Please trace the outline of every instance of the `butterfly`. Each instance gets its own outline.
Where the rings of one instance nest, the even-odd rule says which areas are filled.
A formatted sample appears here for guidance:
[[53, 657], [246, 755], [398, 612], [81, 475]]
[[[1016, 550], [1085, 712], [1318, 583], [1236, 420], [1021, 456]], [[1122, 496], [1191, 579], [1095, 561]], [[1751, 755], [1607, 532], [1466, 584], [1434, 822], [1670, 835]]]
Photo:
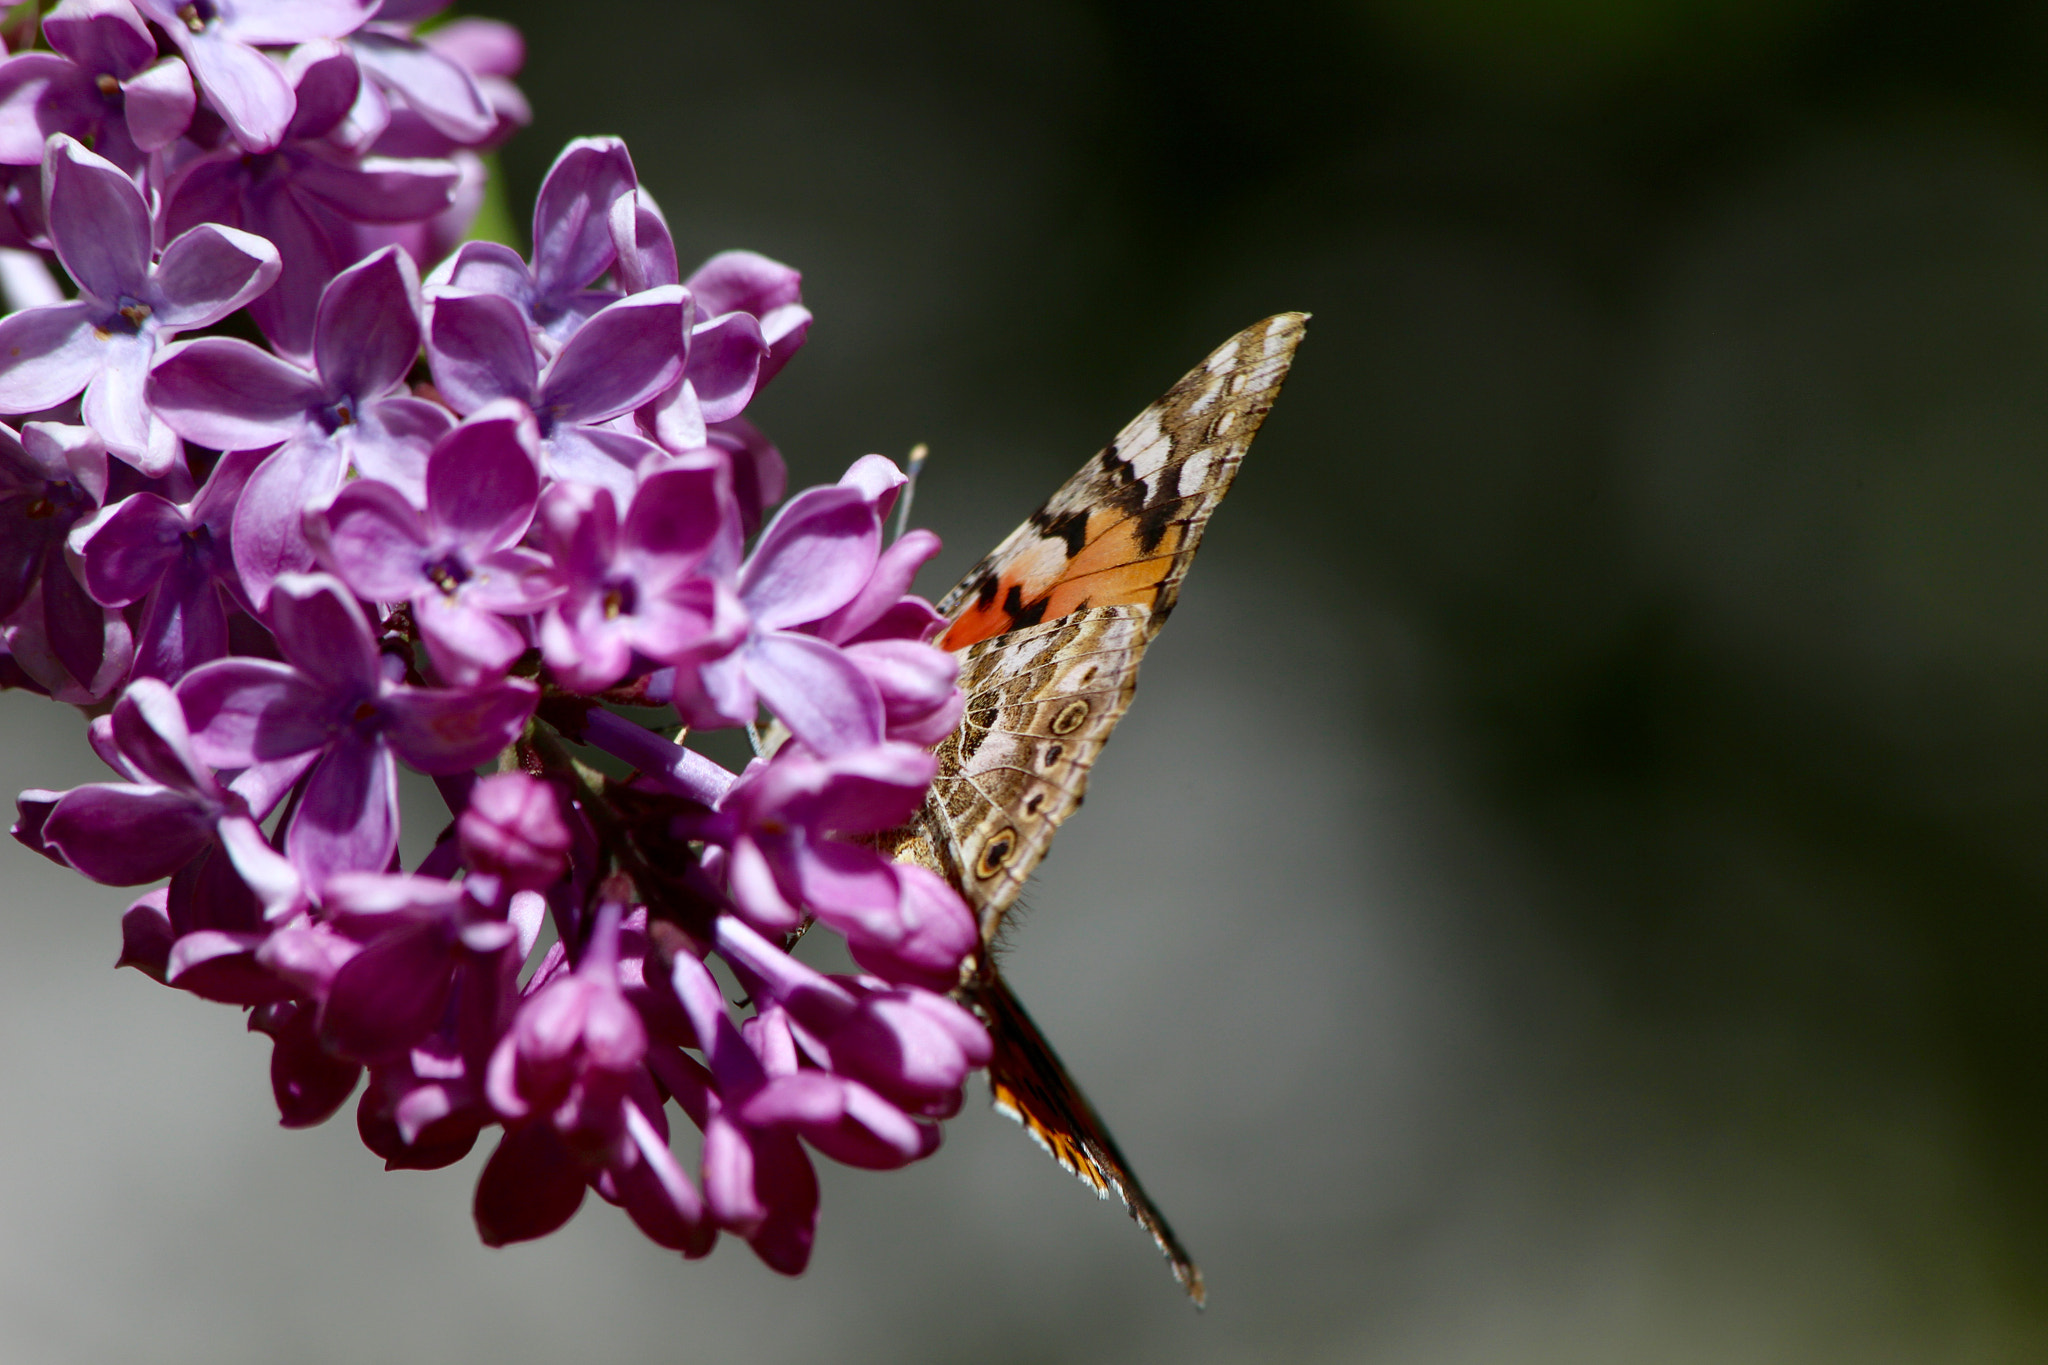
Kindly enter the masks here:
[[1080, 805], [1092, 765], [1133, 697], [1139, 661], [1171, 610], [1209, 519], [1282, 385], [1305, 327], [1306, 314], [1283, 313], [1251, 326], [1226, 342], [1133, 420], [937, 604], [949, 623], [937, 643], [959, 654], [966, 709], [959, 727], [934, 750], [940, 768], [921, 812], [882, 843], [898, 860], [920, 864], [948, 879], [977, 915], [981, 945], [964, 969], [957, 994], [988, 1026], [995, 1044], [988, 1072], [994, 1108], [1017, 1121], [1059, 1164], [1106, 1199], [1113, 1192], [1160, 1247], [1178, 1281], [1199, 1307], [1206, 1299], [1201, 1272], [1136, 1178], [1104, 1124], [1003, 979], [994, 954], [1005, 917], [1060, 824]]

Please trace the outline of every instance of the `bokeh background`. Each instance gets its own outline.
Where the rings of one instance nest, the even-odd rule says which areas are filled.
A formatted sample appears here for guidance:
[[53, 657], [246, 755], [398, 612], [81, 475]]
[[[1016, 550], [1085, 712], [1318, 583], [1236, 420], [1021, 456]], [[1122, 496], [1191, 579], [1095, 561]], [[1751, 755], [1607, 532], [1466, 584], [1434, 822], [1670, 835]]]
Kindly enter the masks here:
[[[819, 325], [756, 411], [807, 482], [867, 451], [933, 446], [918, 516], [948, 539], [934, 594], [1154, 395], [1236, 328], [1285, 307], [1316, 314], [1296, 370], [1145, 672], [1140, 698], [1033, 892], [1010, 972], [1208, 1271], [1211, 1309], [1192, 1313], [1143, 1238], [975, 1103], [931, 1162], [891, 1176], [829, 1170], [816, 1264], [784, 1282], [735, 1244], [686, 1266], [599, 1205], [544, 1244], [491, 1253], [473, 1239], [465, 1171], [383, 1175], [342, 1120], [310, 1134], [275, 1127], [261, 1043], [228, 1011], [112, 971], [122, 897], [0, 848], [0, 1362], [960, 1361], [965, 1362], [2023, 1362], [2048, 1355], [2048, 6], [2011, 0], [1026, 0], [1004, 5], [798, 0], [499, 2], [528, 33], [535, 122], [502, 157], [521, 211], [566, 137], [622, 133], [690, 257], [744, 244], [801, 265]], [[0, 768], [13, 789], [93, 779], [78, 728], [45, 702], [0, 696]]]

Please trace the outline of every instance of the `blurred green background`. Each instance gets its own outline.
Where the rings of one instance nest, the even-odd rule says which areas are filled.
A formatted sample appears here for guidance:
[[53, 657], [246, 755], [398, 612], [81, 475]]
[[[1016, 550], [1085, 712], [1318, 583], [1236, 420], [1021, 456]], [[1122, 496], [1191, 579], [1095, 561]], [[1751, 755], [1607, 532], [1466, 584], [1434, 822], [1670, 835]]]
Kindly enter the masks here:
[[[260, 1046], [228, 1012], [111, 971], [122, 900], [9, 847], [0, 1020], [0, 1361], [324, 1361], [584, 1358], [621, 1361], [2027, 1362], [2048, 1350], [2048, 268], [2048, 6], [1989, 0], [1284, 0], [1280, 3], [502, 3], [484, 7], [526, 30], [535, 122], [502, 156], [519, 215], [565, 138], [622, 133], [689, 258], [744, 244], [800, 265], [818, 322], [807, 349], [755, 407], [802, 481], [828, 479], [859, 453], [933, 446], [917, 517], [948, 539], [934, 594], [1211, 345], [1281, 308], [1315, 313], [1294, 377], [1249, 460], [1091, 793], [1035, 888], [1010, 972], [1209, 1273], [1211, 1310], [1192, 1314], [1141, 1237], [973, 1101], [931, 1163], [889, 1176], [830, 1170], [814, 1269], [782, 1282], [736, 1244], [686, 1266], [595, 1205], [548, 1243], [493, 1254], [474, 1244], [466, 1172], [384, 1176], [341, 1120], [309, 1135], [275, 1130]], [[82, 740], [44, 702], [0, 696], [14, 787], [92, 780]]]

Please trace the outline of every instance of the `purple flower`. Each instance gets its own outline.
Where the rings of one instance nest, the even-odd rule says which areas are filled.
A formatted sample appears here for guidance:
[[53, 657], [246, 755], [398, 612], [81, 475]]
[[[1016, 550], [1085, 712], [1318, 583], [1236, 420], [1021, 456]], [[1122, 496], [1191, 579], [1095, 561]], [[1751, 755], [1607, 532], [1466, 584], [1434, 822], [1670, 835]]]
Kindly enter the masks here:
[[494, 146], [531, 121], [530, 107], [511, 79], [524, 67], [525, 45], [519, 31], [507, 22], [465, 15], [439, 24], [421, 39], [430, 50], [461, 66], [472, 75], [493, 111], [496, 125], [482, 145]]
[[553, 479], [607, 487], [621, 504], [631, 498], [637, 468], [662, 451], [650, 441], [602, 425], [638, 407], [673, 382], [682, 369], [682, 325], [689, 298], [679, 286], [665, 286], [626, 297], [601, 309], [570, 336], [543, 369], [518, 306], [511, 299], [487, 294], [440, 293], [432, 303], [426, 346], [436, 387], [454, 410], [466, 415], [502, 399], [517, 399], [532, 409], [539, 424], [545, 468]]
[[158, 63], [156, 43], [128, 0], [66, 0], [43, 18], [43, 33], [55, 53], [26, 52], [0, 62], [0, 164], [40, 165], [47, 136], [60, 132], [79, 139], [131, 175], [139, 173], [147, 155], [168, 145], [188, 128], [197, 103], [186, 63], [174, 58]]
[[865, 843], [847, 841], [899, 826], [916, 813], [936, 769], [936, 759], [909, 744], [884, 744], [823, 760], [792, 743], [770, 761], [753, 765], [719, 802], [715, 815], [689, 822], [688, 834], [724, 848], [726, 878], [735, 907], [756, 927], [771, 932], [796, 928], [809, 913], [846, 936], [858, 961], [889, 978], [946, 990], [957, 982], [961, 962], [979, 944], [973, 917], [956, 893], [929, 872], [894, 862]]
[[553, 345], [565, 341], [587, 320], [620, 297], [617, 293], [588, 288], [612, 266], [616, 253], [610, 220], [614, 203], [632, 193], [638, 181], [624, 143], [615, 137], [573, 140], [560, 154], [544, 180], [535, 205], [532, 234], [534, 253], [531, 267], [514, 252], [496, 243], [471, 242], [449, 259], [429, 278], [429, 290], [437, 300], [444, 295], [479, 293], [510, 300], [522, 320]]
[[106, 660], [107, 613], [74, 576], [64, 553], [72, 528], [91, 517], [108, 488], [108, 464], [105, 446], [89, 429], [29, 422], [20, 436], [0, 425], [0, 617], [12, 616], [34, 601], [41, 635], [60, 670], [79, 686], [91, 689]]
[[[980, 943], [972, 914], [945, 882], [872, 847], [924, 799], [936, 764], [924, 749], [961, 708], [952, 658], [928, 644], [943, 623], [909, 586], [938, 543], [920, 531], [885, 549], [880, 525], [904, 478], [879, 456], [792, 500], [745, 551], [787, 481], [781, 457], [742, 412], [806, 337], [798, 272], [754, 253], [724, 252], [684, 279], [669, 230], [616, 138], [574, 142], [552, 167], [534, 210], [533, 259], [472, 242], [420, 285], [417, 276], [482, 202], [485, 148], [525, 120], [517, 32], [482, 19], [414, 29], [446, 0], [65, 0], [42, 21], [51, 51], [0, 59], [0, 280], [19, 311], [0, 321], [0, 410], [74, 417], [0, 432], [0, 681], [100, 711], [86, 734], [117, 780], [20, 796], [16, 839], [95, 880], [127, 886], [168, 877], [127, 907], [120, 962], [184, 990], [243, 1006], [270, 1046], [272, 1092], [287, 1127], [324, 1122], [364, 1081], [357, 1133], [390, 1168], [443, 1167], [503, 1126], [475, 1191], [478, 1232], [495, 1246], [552, 1232], [595, 1190], [659, 1245], [698, 1257], [729, 1229], [779, 1272], [801, 1271], [814, 1247], [819, 1188], [810, 1150], [877, 1171], [929, 1156], [990, 1040], [945, 994]], [[607, 707], [669, 700], [696, 725], [748, 724], [765, 704], [794, 738], [741, 776]], [[398, 763], [429, 774], [452, 819], [417, 868], [399, 869]], [[766, 936], [810, 921], [843, 935], [868, 977], [826, 977], [796, 962]], [[639, 769], [630, 780], [583, 787], [554, 740], [590, 744]], [[670, 1099], [702, 1130], [701, 1186], [669, 1150]], [[173, 341], [246, 305], [268, 346], [225, 335]], [[729, 1008], [703, 954], [722, 956], [753, 1004]], [[520, 984], [547, 917], [557, 940]], [[423, 349], [434, 384], [408, 386]]]
[[41, 841], [88, 877], [109, 885], [136, 885], [169, 876], [213, 842], [221, 843], [274, 914], [286, 912], [294, 905], [300, 882], [288, 863], [270, 851], [254, 821], [266, 814], [220, 783], [194, 747], [183, 710], [171, 688], [156, 679], [136, 679], [110, 713], [111, 754], [128, 783], [80, 786], [62, 797], [41, 824]]
[[277, 575], [312, 568], [315, 556], [302, 528], [305, 511], [323, 505], [340, 487], [348, 468], [418, 496], [426, 451], [452, 426], [445, 410], [408, 394], [403, 383], [420, 347], [418, 283], [411, 261], [394, 246], [335, 276], [322, 292], [313, 339], [314, 368], [311, 373], [239, 339], [212, 336], [168, 348], [148, 379], [148, 401], [170, 428], [205, 447], [233, 450], [278, 446], [252, 475], [234, 514], [234, 559], [245, 590], [260, 609]]
[[[97, 635], [92, 632], [94, 619], [83, 606], [84, 593], [75, 595], [55, 576], [46, 575], [39, 579], [19, 609], [0, 626], [10, 685], [30, 687], [69, 705], [86, 706], [103, 700], [126, 678], [133, 656], [133, 635], [123, 613], [102, 609], [97, 619]], [[64, 659], [68, 651], [75, 660], [82, 656], [88, 671], [81, 678]]]
[[479, 901], [472, 886], [421, 876], [348, 873], [331, 878], [323, 889], [323, 918], [344, 937], [359, 942], [361, 948], [335, 964], [320, 983], [319, 1034], [336, 1054], [365, 1062], [389, 1061], [408, 1051], [442, 1023], [446, 1008], [465, 970], [495, 975], [500, 954], [516, 945], [518, 930], [506, 917], [507, 904]]
[[644, 1023], [623, 993], [618, 972], [618, 932], [623, 910], [615, 901], [604, 904], [580, 963], [530, 994], [492, 1060], [488, 1092], [499, 1113], [511, 1121], [539, 1115], [573, 1140], [601, 1152], [617, 1137], [618, 1107], [649, 1043]]
[[957, 686], [959, 660], [954, 654], [928, 644], [947, 624], [926, 600], [908, 593], [916, 572], [941, 549], [938, 537], [925, 530], [908, 531], [879, 556], [866, 584], [853, 600], [809, 629], [840, 648], [873, 684], [883, 705], [886, 738], [929, 747], [953, 732], [965, 710], [965, 697]]
[[874, 572], [881, 549], [880, 515], [904, 477], [882, 456], [870, 456], [857, 463], [837, 486], [812, 488], [789, 500], [764, 532], [739, 575], [737, 589], [752, 626], [742, 647], [694, 672], [678, 671], [675, 688], [677, 708], [695, 725], [730, 725], [750, 722], [763, 702], [797, 738], [821, 754], [843, 753], [881, 742], [887, 718], [881, 694], [857, 662], [810, 630], [859, 598]]
[[498, 130], [497, 114], [473, 72], [461, 62], [391, 25], [378, 24], [356, 31], [348, 44], [365, 77], [361, 99], [351, 117], [363, 130], [379, 134], [391, 123], [393, 103], [411, 112], [448, 143], [446, 150], [428, 154], [443, 155], [456, 148], [483, 144]]
[[860, 1081], [910, 1113], [942, 1119], [958, 1111], [966, 1072], [987, 1064], [993, 1049], [986, 1029], [968, 1010], [941, 994], [912, 985], [891, 985], [868, 978], [827, 977], [800, 963], [734, 916], [720, 915], [715, 923], [714, 943], [752, 994], [785, 1007], [803, 1049], [832, 1071]]
[[540, 492], [535, 424], [524, 407], [509, 403], [486, 408], [442, 438], [427, 459], [424, 512], [390, 485], [366, 479], [349, 484], [311, 523], [326, 563], [363, 598], [381, 602], [408, 601], [437, 672], [448, 681], [467, 685], [502, 673], [527, 647], [526, 637], [503, 618], [531, 613], [556, 596], [547, 557], [518, 545], [532, 519]]
[[[638, 413], [640, 425], [668, 450], [693, 451], [708, 444], [708, 426], [738, 417], [768, 373], [771, 345], [764, 330], [768, 324], [744, 304], [764, 304], [771, 295], [791, 301], [772, 320], [788, 354], [800, 343], [810, 315], [795, 302], [798, 273], [754, 253], [729, 252], [706, 264], [691, 281], [694, 320], [684, 338], [685, 365], [679, 378]], [[665, 222], [651, 197], [642, 189], [617, 200], [612, 209], [612, 231], [618, 256], [614, 272], [628, 290], [636, 291], [680, 282], [675, 250]], [[700, 278], [708, 291], [701, 299], [694, 292]]]
[[143, 603], [132, 674], [175, 682], [192, 668], [229, 653], [229, 611], [237, 589], [228, 537], [236, 503], [261, 456], [247, 451], [224, 454], [199, 492], [187, 502], [175, 503], [155, 492], [138, 492], [110, 506], [75, 531], [68, 541], [81, 566], [84, 586], [97, 603], [116, 608]]
[[448, 209], [461, 173], [445, 159], [360, 158], [327, 138], [349, 111], [359, 81], [354, 62], [344, 49], [330, 44], [309, 44], [294, 54], [289, 70], [297, 78], [297, 110], [284, 141], [257, 155], [226, 147], [182, 163], [166, 189], [165, 230], [175, 232], [196, 223], [230, 224], [256, 233], [274, 244], [282, 267], [276, 288], [252, 304], [251, 313], [279, 354], [296, 362], [308, 362], [315, 349], [316, 316], [326, 284], [360, 255], [357, 224], [414, 224]]
[[423, 1045], [393, 1062], [374, 1068], [357, 1113], [357, 1130], [365, 1146], [385, 1161], [387, 1170], [435, 1170], [456, 1163], [468, 1154], [483, 1130], [496, 1122], [465, 1058]]
[[305, 876], [316, 884], [341, 871], [384, 871], [396, 849], [398, 828], [395, 757], [430, 775], [469, 770], [509, 745], [532, 712], [538, 689], [520, 679], [457, 690], [422, 689], [398, 683], [380, 657], [367, 619], [340, 583], [324, 575], [286, 575], [274, 585], [269, 608], [272, 628], [287, 662], [229, 657], [186, 674], [177, 690], [194, 725], [194, 745], [206, 760], [223, 769], [313, 759], [305, 790], [285, 838], [285, 852]]
[[138, 902], [126, 920], [124, 962], [208, 998], [252, 1004], [279, 997], [279, 986], [252, 960], [266, 921], [290, 915], [301, 902], [301, 880], [291, 864], [271, 850], [256, 822], [267, 815], [276, 793], [257, 781], [239, 789], [222, 784], [197, 752], [177, 698], [165, 684], [153, 679], [136, 679], [107, 718], [102, 752], [127, 782], [84, 785], [65, 794], [26, 793], [17, 837], [60, 858], [94, 880], [113, 885], [134, 885], [173, 875], [172, 885], [159, 901]]
[[[706, 1065], [667, 1045], [650, 1047], [647, 1063], [704, 1133], [702, 1162], [705, 1200], [717, 1222], [745, 1236], [764, 1261], [782, 1273], [797, 1274], [807, 1263], [814, 1237], [818, 1189], [814, 1172], [797, 1136], [836, 1159], [869, 1169], [893, 1169], [930, 1154], [940, 1143], [936, 1125], [912, 1114], [869, 1082], [848, 1072], [813, 1031], [797, 1023], [787, 1001], [807, 997], [801, 1006], [836, 1043], [840, 1057], [912, 1092], [919, 1111], [938, 1111], [957, 1101], [960, 1062], [987, 1055], [987, 1037], [969, 1015], [938, 996], [912, 1004], [909, 993], [877, 996], [871, 986], [839, 983], [807, 970], [733, 920], [719, 917], [721, 949], [764, 1004], [743, 1027], [732, 1023], [716, 980], [696, 958], [677, 953], [671, 969], [671, 988], [686, 1015]], [[784, 959], [759, 975], [749, 965], [757, 953]]]
[[261, 153], [275, 148], [284, 137], [296, 108], [294, 90], [282, 71], [258, 48], [340, 38], [360, 27], [374, 7], [365, 0], [193, 0], [180, 6], [176, 0], [138, 0], [138, 8], [177, 43], [209, 101], [246, 152]]
[[517, 1011], [520, 1000], [517, 977], [540, 932], [546, 911], [540, 895], [514, 892], [504, 917], [514, 932], [514, 940], [494, 953], [470, 953], [459, 958], [449, 1004], [435, 1030], [402, 1054], [374, 1065], [358, 1116], [358, 1130], [365, 1143], [393, 1169], [433, 1169], [453, 1163], [468, 1153], [482, 1129], [497, 1122], [483, 1090], [489, 1059]]
[[490, 1101], [507, 1122], [507, 1133], [479, 1181], [474, 1211], [484, 1242], [495, 1246], [546, 1234], [573, 1216], [588, 1181], [624, 1207], [650, 1238], [692, 1256], [707, 1252], [716, 1233], [699, 1194], [670, 1154], [662, 1100], [643, 1064], [650, 1044], [645, 1024], [625, 991], [620, 937], [622, 906], [608, 899], [601, 907], [589, 941], [573, 970], [537, 973], [526, 1000], [491, 1060], [488, 1081]]
[[[795, 1275], [806, 1266], [814, 1241], [819, 1187], [814, 1170], [796, 1135], [786, 1125], [744, 1124], [730, 1108], [762, 1090], [771, 1075], [769, 1065], [753, 1051], [753, 1042], [731, 1023], [715, 980], [697, 959], [678, 953], [671, 971], [672, 987], [710, 1064], [710, 1071], [674, 1048], [656, 1047], [649, 1054], [650, 1066], [704, 1134], [701, 1162], [706, 1203], [717, 1223], [744, 1236], [763, 1261], [782, 1273]], [[770, 1056], [775, 1075], [793, 1069], [794, 1058]]]
[[738, 522], [723, 461], [709, 455], [685, 458], [646, 477], [621, 522], [608, 489], [557, 484], [543, 501], [540, 519], [544, 540], [554, 555], [565, 591], [543, 619], [538, 637], [549, 667], [569, 688], [586, 693], [601, 690], [627, 674], [635, 655], [662, 662], [723, 654], [739, 639], [745, 624], [735, 597], [718, 579], [717, 570], [737, 554]]
[[166, 472], [179, 455], [175, 435], [144, 404], [144, 382], [157, 349], [179, 331], [214, 324], [268, 288], [278, 275], [278, 254], [268, 241], [226, 226], [202, 224], [174, 238], [153, 262], [151, 217], [140, 193], [124, 173], [68, 136], [52, 137], [44, 163], [45, 200], [54, 250], [81, 292], [78, 301], [22, 310], [0, 321], [0, 412], [39, 412], [84, 391], [83, 417], [112, 451], [153, 478]]
[[895, 1169], [928, 1155], [939, 1147], [940, 1135], [935, 1124], [916, 1120], [863, 1082], [807, 1065], [786, 1008], [770, 1004], [742, 1025], [732, 1024], [715, 980], [701, 962], [679, 954], [672, 969], [672, 986], [701, 1042], [724, 1117], [756, 1138], [766, 1129], [794, 1131], [831, 1158], [866, 1169]]
[[713, 320], [738, 313], [756, 318], [765, 349], [757, 382], [765, 385], [804, 344], [813, 316], [801, 303], [801, 273], [788, 266], [751, 251], [730, 250], [711, 257], [685, 283], [697, 301], [700, 315]]
[[252, 1011], [249, 1028], [272, 1038], [271, 1082], [284, 1128], [303, 1128], [317, 1125], [332, 1116], [350, 1096], [363, 1072], [362, 1065], [331, 1053], [320, 1039], [316, 1024], [317, 1012], [305, 1002], [286, 1000], [262, 1004]]
[[471, 790], [468, 803], [456, 825], [464, 861], [476, 875], [495, 877], [509, 891], [541, 891], [562, 877], [571, 848], [571, 836], [560, 810], [560, 799], [551, 785], [520, 773], [499, 773], [479, 780]]

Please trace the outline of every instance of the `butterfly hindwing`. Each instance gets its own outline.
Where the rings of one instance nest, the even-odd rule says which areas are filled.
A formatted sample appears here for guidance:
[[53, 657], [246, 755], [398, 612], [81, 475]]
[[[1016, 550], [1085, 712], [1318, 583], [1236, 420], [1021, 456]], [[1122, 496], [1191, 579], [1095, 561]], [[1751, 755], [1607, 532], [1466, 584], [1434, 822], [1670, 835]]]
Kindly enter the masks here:
[[1091, 766], [1134, 693], [1138, 660], [1149, 634], [1149, 611], [1141, 606], [1100, 607], [977, 643], [964, 652], [961, 677], [967, 707], [961, 725], [942, 745], [928, 810], [952, 865], [944, 869], [977, 910], [984, 944], [994, 942], [1005, 913], [1044, 854], [1057, 827], [1081, 802]]
[[1017, 1120], [1059, 1163], [1104, 1197], [1113, 1191], [1155, 1240], [1197, 1305], [1204, 1300], [1203, 1277], [1135, 1178], [1092, 1107], [1003, 981], [993, 956], [1004, 917], [1059, 826], [1081, 802], [1092, 765], [1131, 700], [1142, 653], [1170, 611], [1208, 520], [1278, 392], [1304, 330], [1305, 314], [1285, 313], [1251, 326], [1220, 347], [1132, 422], [937, 604], [950, 623], [938, 643], [959, 653], [966, 710], [960, 725], [935, 751], [940, 768], [919, 817], [881, 840], [884, 849], [946, 877], [976, 913], [982, 943], [958, 991], [988, 1026], [996, 1044], [988, 1071], [995, 1107]]
[[1207, 1297], [1201, 1272], [1136, 1179], [1100, 1118], [1001, 977], [992, 970], [978, 975], [966, 989], [970, 1002], [989, 1026], [996, 1045], [988, 1069], [993, 1107], [1014, 1120], [1060, 1165], [1105, 1199], [1113, 1192], [1160, 1247], [1178, 1281], [1199, 1307]]

